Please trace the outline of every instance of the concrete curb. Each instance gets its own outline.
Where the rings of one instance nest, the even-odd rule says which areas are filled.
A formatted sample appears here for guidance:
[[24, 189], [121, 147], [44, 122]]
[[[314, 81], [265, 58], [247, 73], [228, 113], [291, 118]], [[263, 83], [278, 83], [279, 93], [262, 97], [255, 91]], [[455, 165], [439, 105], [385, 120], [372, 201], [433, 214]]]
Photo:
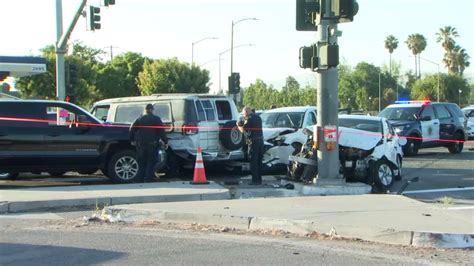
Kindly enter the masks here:
[[137, 196], [97, 197], [83, 198], [77, 199], [77, 198], [54, 200], [43, 200], [21, 201], [12, 201], [0, 202], [0, 213], [11, 213], [29, 211], [43, 209], [62, 207], [87, 206], [108, 206], [124, 204], [143, 203], [169, 202], [190, 201], [217, 200], [223, 200], [230, 199], [230, 192], [228, 190], [220, 192], [185, 194], [178, 194]]
[[[470, 248], [474, 247], [474, 234], [457, 234], [434, 232], [400, 231], [392, 229], [367, 227], [363, 230], [359, 227], [348, 225], [343, 227], [335, 228], [328, 224], [316, 223], [308, 220], [286, 219], [280, 219], [261, 217], [214, 214], [187, 213], [162, 210], [155, 210], [147, 209], [143, 210], [128, 208], [121, 206], [111, 206], [104, 209], [104, 215], [109, 215], [117, 220], [127, 222], [134, 222], [148, 220], [155, 220], [159, 222], [185, 224], [197, 223], [201, 224], [234, 228], [242, 230], [280, 230], [300, 235], [305, 235], [313, 233], [326, 234], [338, 237], [378, 242], [389, 244], [403, 245], [419, 247], [446, 248]], [[369, 232], [365, 234], [361, 233], [362, 231]]]

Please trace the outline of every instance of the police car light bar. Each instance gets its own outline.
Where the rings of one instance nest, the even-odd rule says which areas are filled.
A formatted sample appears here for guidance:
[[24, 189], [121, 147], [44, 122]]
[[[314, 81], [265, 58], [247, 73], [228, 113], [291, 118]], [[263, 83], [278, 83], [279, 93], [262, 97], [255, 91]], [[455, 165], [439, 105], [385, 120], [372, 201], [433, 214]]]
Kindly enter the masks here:
[[429, 104], [432, 102], [429, 100], [413, 101], [407, 100], [409, 101], [395, 101], [396, 104], [411, 104], [418, 103], [425, 104]]

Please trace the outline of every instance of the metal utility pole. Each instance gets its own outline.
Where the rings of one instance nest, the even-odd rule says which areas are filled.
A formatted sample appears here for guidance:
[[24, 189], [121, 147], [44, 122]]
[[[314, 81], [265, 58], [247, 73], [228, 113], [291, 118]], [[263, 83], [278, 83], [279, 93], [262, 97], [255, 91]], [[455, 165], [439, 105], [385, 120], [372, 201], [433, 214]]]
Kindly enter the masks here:
[[114, 48], [118, 48], [120, 47], [116, 47], [112, 45], [105, 47], [110, 49], [109, 50], [110, 52], [109, 51], [110, 57], [110, 61], [112, 61], [114, 57], [113, 54], [113, 50]]
[[[338, 72], [336, 67], [321, 66], [316, 75], [317, 85], [317, 106], [318, 110], [317, 114], [318, 132], [320, 143], [324, 142], [325, 135], [327, 135], [327, 128], [338, 126]], [[318, 180], [325, 179], [335, 180], [339, 178], [339, 152], [337, 141], [335, 147], [328, 149], [327, 145], [319, 145], [319, 149], [317, 153], [318, 157], [318, 165], [323, 166], [318, 168]], [[321, 48], [326, 45], [337, 45], [337, 24], [329, 20], [321, 20], [318, 30], [318, 40], [317, 44], [318, 50], [321, 55]], [[331, 11], [331, 6], [327, 3], [324, 12], [328, 15]]]
[[338, 74], [337, 67], [339, 63], [339, 47], [337, 43], [337, 39], [342, 33], [337, 30], [337, 23], [351, 22], [358, 11], [358, 3], [354, 0], [296, 0], [296, 29], [299, 31], [318, 31], [318, 37], [316, 45], [306, 46], [300, 48], [300, 67], [305, 68], [309, 68], [313, 71], [317, 72], [316, 76], [317, 84], [317, 126], [316, 130], [318, 175], [315, 183], [320, 183], [321, 180], [338, 182], [342, 181], [339, 171], [340, 167], [338, 143]]
[[64, 70], [65, 56], [66, 50], [59, 46], [59, 43], [63, 33], [62, 7], [62, 0], [56, 0], [56, 18], [57, 36], [55, 51], [56, 49], [56, 94], [58, 100], [64, 100], [66, 95], [65, 90], [65, 75]]

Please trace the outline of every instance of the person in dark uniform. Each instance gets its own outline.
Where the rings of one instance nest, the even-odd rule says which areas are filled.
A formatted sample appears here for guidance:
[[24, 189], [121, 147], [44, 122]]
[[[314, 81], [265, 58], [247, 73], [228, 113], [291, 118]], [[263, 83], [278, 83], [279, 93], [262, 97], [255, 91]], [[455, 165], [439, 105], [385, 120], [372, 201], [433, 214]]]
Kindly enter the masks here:
[[263, 148], [264, 146], [262, 128], [262, 121], [260, 117], [254, 113], [250, 107], [244, 107], [242, 111], [245, 119], [243, 123], [239, 121], [237, 125], [239, 130], [247, 136], [248, 152], [248, 156], [250, 163], [250, 171], [252, 176], [252, 180], [251, 185], [258, 185], [262, 184], [262, 178], [261, 174], [263, 154]]
[[143, 182], [151, 182], [154, 177], [154, 166], [159, 160], [159, 149], [162, 142], [167, 150], [168, 146], [168, 141], [162, 121], [160, 117], [153, 114], [154, 108], [152, 104], [147, 104], [145, 110], [145, 114], [136, 119], [130, 128], [130, 137], [132, 144], [137, 148], [139, 168], [143, 171]]

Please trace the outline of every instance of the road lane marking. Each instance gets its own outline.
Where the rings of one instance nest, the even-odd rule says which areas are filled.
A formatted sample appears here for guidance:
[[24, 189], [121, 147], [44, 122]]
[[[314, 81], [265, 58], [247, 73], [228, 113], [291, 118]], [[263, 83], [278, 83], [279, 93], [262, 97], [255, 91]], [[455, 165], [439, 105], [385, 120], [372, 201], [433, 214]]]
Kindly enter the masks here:
[[408, 194], [417, 194], [428, 193], [447, 192], [454, 192], [465, 191], [474, 190], [474, 187], [465, 187], [463, 188], [453, 188], [439, 189], [421, 190], [406, 191], [402, 193], [403, 195]]

